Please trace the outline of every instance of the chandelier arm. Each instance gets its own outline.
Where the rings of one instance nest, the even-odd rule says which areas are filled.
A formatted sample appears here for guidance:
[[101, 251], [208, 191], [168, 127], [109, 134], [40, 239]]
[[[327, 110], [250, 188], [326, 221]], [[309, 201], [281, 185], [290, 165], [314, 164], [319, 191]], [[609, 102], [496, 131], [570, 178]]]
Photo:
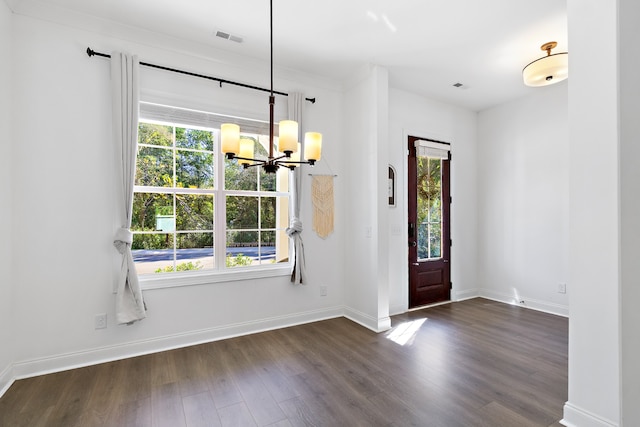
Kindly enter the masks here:
[[[263, 162], [262, 163], [244, 164], [243, 163], [243, 168], [246, 169], [251, 168], [249, 167], [263, 166], [267, 163]], [[258, 161], [260, 160], [255, 160]]]
[[280, 156], [276, 157], [273, 157], [269, 158], [269, 161], [275, 161], [273, 162], [280, 161], [280, 159], [289, 158], [291, 157], [286, 155], [288, 154], [285, 153]]
[[308, 160], [306, 161], [279, 161], [278, 163], [285, 165], [288, 164], [306, 164], [313, 165], [315, 164], [315, 160]]
[[242, 157], [238, 156], [234, 156], [233, 159], [237, 159], [250, 161], [255, 162], [259, 162], [259, 164], [267, 163], [269, 161], [267, 160], [259, 159]]

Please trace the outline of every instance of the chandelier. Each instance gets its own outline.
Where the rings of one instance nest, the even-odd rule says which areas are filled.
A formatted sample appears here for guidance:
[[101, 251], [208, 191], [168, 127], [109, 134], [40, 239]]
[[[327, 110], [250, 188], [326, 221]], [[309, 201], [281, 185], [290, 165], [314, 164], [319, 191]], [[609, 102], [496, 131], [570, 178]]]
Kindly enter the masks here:
[[557, 46], [557, 42], [553, 41], [542, 45], [541, 50], [546, 51], [547, 55], [540, 58], [528, 64], [523, 70], [523, 79], [526, 86], [545, 86], [560, 82], [568, 77], [568, 52], [552, 54], [551, 50]]
[[227, 159], [235, 159], [246, 168], [260, 166], [268, 173], [275, 173], [281, 166], [293, 169], [298, 165], [303, 164], [314, 165], [321, 157], [322, 134], [315, 132], [306, 132], [304, 142], [304, 161], [301, 161], [300, 156], [301, 145], [298, 141], [298, 123], [292, 120], [284, 120], [279, 122], [278, 154], [274, 146], [274, 109], [275, 101], [273, 85], [273, 0], [270, 0], [270, 79], [269, 114], [269, 147], [267, 159], [254, 158], [254, 139], [240, 137], [240, 129], [237, 124], [227, 123], [221, 125], [221, 148]]

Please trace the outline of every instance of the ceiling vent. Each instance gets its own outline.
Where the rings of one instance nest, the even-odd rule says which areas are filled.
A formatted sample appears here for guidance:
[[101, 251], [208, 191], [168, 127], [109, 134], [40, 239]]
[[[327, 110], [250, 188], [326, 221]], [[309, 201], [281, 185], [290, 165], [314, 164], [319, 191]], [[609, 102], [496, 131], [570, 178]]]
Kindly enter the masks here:
[[234, 35], [221, 31], [216, 31], [215, 36], [223, 39], [232, 41], [237, 43], [241, 43], [243, 42], [243, 38], [239, 36]]

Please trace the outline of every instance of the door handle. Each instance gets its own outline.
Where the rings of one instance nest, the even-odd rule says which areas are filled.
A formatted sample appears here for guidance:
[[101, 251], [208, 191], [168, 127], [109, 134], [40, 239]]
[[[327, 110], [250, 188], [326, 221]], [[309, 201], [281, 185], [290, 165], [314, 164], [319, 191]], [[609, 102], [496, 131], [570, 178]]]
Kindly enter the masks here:
[[417, 245], [417, 242], [415, 241], [411, 241], [410, 243], [409, 241], [409, 246], [414, 247], [418, 246]]
[[449, 260], [447, 259], [443, 259], [444, 264], [445, 263], [449, 263]]
[[413, 266], [419, 266], [419, 263], [412, 263]]

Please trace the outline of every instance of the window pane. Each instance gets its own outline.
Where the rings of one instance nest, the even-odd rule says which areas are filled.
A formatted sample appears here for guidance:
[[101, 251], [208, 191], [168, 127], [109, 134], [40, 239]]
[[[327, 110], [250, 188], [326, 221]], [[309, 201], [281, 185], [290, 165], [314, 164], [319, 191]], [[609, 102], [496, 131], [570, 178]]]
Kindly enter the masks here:
[[261, 228], [276, 228], [276, 197], [261, 197], [260, 200]]
[[201, 130], [185, 128], [176, 128], [176, 147], [181, 148], [185, 148], [198, 150], [213, 151], [213, 133], [210, 131]]
[[226, 262], [226, 266], [231, 268], [236, 267], [242, 267], [254, 265], [254, 261], [258, 260], [259, 254], [258, 245], [259, 231], [231, 231], [227, 233]]
[[441, 257], [441, 220], [442, 216], [441, 183], [441, 160], [437, 159], [420, 157], [417, 164], [418, 184], [418, 207], [417, 211], [418, 233], [418, 258], [422, 259], [437, 258]]
[[258, 197], [248, 196], [227, 196], [226, 201], [226, 209], [227, 229], [258, 229]]
[[424, 223], [420, 223], [418, 226], [417, 250], [418, 254], [418, 259], [427, 259], [429, 254], [428, 239], [428, 225]]
[[213, 230], [214, 200], [213, 195], [187, 194], [176, 194], [176, 225], [178, 230]]
[[146, 147], [141, 146], [138, 149], [136, 164], [135, 185], [144, 186], [171, 187], [173, 184], [173, 149]]
[[179, 233], [177, 236], [176, 267], [176, 271], [186, 271], [206, 269], [212, 269], [214, 265], [213, 233]]
[[132, 253], [138, 274], [149, 274], [159, 272], [172, 271], [174, 263], [174, 242], [172, 234], [161, 233], [157, 234], [133, 234]]
[[[276, 191], [276, 181], [277, 173], [267, 173], [260, 167], [260, 191]], [[282, 168], [278, 170], [278, 174], [279, 173]]]
[[141, 144], [146, 144], [170, 147], [173, 145], [173, 127], [169, 126], [146, 123], [140, 123], [138, 133], [138, 142]]
[[258, 167], [254, 167], [246, 169], [238, 163], [236, 159], [231, 160], [225, 159], [225, 189], [230, 190], [238, 190], [257, 191], [257, 174], [260, 168]]
[[276, 231], [264, 231], [260, 233], [261, 241], [261, 245], [259, 249], [259, 260], [260, 264], [271, 264], [275, 263], [276, 241]]
[[134, 193], [133, 202], [133, 209], [131, 229], [134, 231], [171, 231], [175, 230], [175, 219], [173, 215], [173, 196], [169, 194], [147, 193]]
[[213, 188], [214, 180], [213, 154], [204, 152], [198, 152], [181, 150], [177, 150], [176, 157], [176, 175], [177, 181], [176, 186], [182, 188]]
[[429, 258], [439, 258], [441, 255], [441, 223], [433, 223], [435, 224], [430, 224], [429, 229], [430, 232], [429, 237], [429, 251], [430, 249]]

